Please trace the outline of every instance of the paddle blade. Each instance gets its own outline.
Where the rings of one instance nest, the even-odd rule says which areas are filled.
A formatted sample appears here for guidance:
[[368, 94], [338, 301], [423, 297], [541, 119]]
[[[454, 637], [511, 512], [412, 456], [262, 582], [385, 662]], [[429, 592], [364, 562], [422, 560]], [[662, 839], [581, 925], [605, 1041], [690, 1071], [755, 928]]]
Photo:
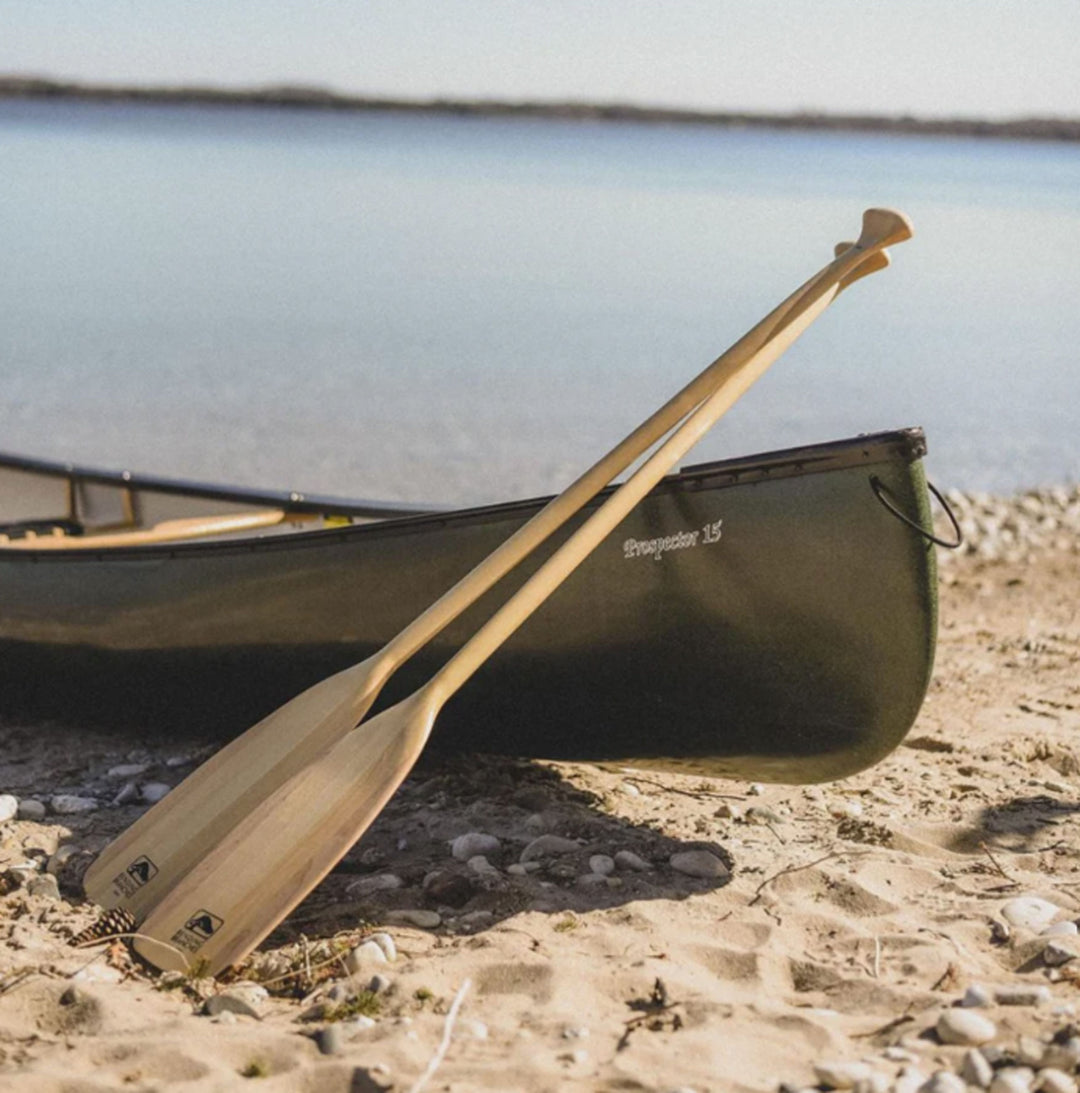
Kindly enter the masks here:
[[905, 215], [895, 210], [884, 208], [872, 208], [864, 211], [862, 229], [855, 246], [865, 249], [886, 247], [910, 239], [913, 234], [913, 227], [909, 218]]
[[377, 695], [380, 681], [373, 661], [364, 661], [322, 681], [290, 700], [215, 754], [117, 838], [98, 856], [83, 878], [86, 896], [106, 909], [123, 908], [139, 919], [171, 888], [261, 800], [357, 725]]
[[134, 947], [146, 959], [163, 970], [199, 971], [212, 975], [244, 958], [323, 878], [371, 824], [413, 766], [427, 740], [439, 706], [423, 690], [353, 730], [253, 809], [215, 848], [164, 896], [141, 926]]

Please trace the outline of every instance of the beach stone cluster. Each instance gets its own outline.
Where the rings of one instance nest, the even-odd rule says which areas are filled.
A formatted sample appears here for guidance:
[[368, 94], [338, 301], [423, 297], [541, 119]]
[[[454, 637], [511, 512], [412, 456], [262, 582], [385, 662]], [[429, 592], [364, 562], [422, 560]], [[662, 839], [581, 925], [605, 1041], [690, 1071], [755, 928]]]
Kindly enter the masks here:
[[[997, 497], [986, 493], [949, 490], [945, 496], [957, 519], [964, 541], [957, 553], [973, 555], [988, 561], [1024, 562], [1036, 551], [1080, 552], [1080, 485], [1070, 488], [1059, 486], [1028, 491], [1011, 497]], [[935, 518], [936, 531], [945, 538], [952, 538], [952, 529], [942, 513]], [[946, 559], [950, 552], [939, 553], [939, 558]]]

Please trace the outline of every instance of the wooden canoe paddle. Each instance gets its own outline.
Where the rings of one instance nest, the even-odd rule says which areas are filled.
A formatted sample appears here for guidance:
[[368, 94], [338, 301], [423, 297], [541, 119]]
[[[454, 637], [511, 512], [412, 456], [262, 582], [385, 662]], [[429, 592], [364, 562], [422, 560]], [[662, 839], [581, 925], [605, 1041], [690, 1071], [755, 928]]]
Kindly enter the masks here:
[[783, 305], [784, 313], [764, 339], [721, 379], [713, 379], [713, 390], [638, 470], [615, 491], [451, 659], [415, 694], [347, 732], [242, 816], [192, 868], [161, 893], [139, 931], [134, 948], [159, 968], [213, 974], [247, 955], [329, 871], [373, 821], [411, 769], [425, 745], [440, 708], [606, 537], [739, 397], [830, 303], [854, 272], [861, 273], [866, 253], [909, 237], [911, 229], [901, 216], [871, 209], [856, 249], [851, 247]]
[[901, 213], [873, 208], [864, 214], [861, 238], [797, 290], [662, 407], [373, 656], [318, 683], [280, 707], [215, 754], [108, 846], [89, 868], [83, 880], [87, 897], [107, 909], [122, 908], [138, 919], [254, 806], [360, 722], [393, 672], [577, 512], [723, 382], [728, 381], [791, 317], [794, 309], [816, 285], [832, 281], [842, 286], [887, 262], [883, 247], [910, 237], [911, 227]]

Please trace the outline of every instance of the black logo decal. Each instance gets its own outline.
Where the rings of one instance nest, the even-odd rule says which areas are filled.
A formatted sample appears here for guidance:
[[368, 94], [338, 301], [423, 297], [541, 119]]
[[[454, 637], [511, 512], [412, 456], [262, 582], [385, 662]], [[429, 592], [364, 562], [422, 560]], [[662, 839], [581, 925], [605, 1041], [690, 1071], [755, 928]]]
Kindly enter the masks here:
[[143, 886], [158, 873], [158, 869], [149, 857], [141, 856], [129, 865], [126, 871], [139, 887]]
[[184, 929], [205, 940], [211, 937], [223, 924], [223, 919], [205, 910], [199, 910], [185, 922]]

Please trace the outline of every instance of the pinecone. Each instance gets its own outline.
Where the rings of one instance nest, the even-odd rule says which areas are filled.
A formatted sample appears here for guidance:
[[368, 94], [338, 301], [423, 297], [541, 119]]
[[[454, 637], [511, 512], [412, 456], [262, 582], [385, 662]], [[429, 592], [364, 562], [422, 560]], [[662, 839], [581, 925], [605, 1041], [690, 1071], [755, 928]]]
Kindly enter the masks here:
[[93, 924], [73, 937], [69, 944], [74, 947], [79, 946], [119, 934], [128, 934], [135, 931], [137, 923], [133, 915], [124, 908], [116, 908], [106, 912]]

